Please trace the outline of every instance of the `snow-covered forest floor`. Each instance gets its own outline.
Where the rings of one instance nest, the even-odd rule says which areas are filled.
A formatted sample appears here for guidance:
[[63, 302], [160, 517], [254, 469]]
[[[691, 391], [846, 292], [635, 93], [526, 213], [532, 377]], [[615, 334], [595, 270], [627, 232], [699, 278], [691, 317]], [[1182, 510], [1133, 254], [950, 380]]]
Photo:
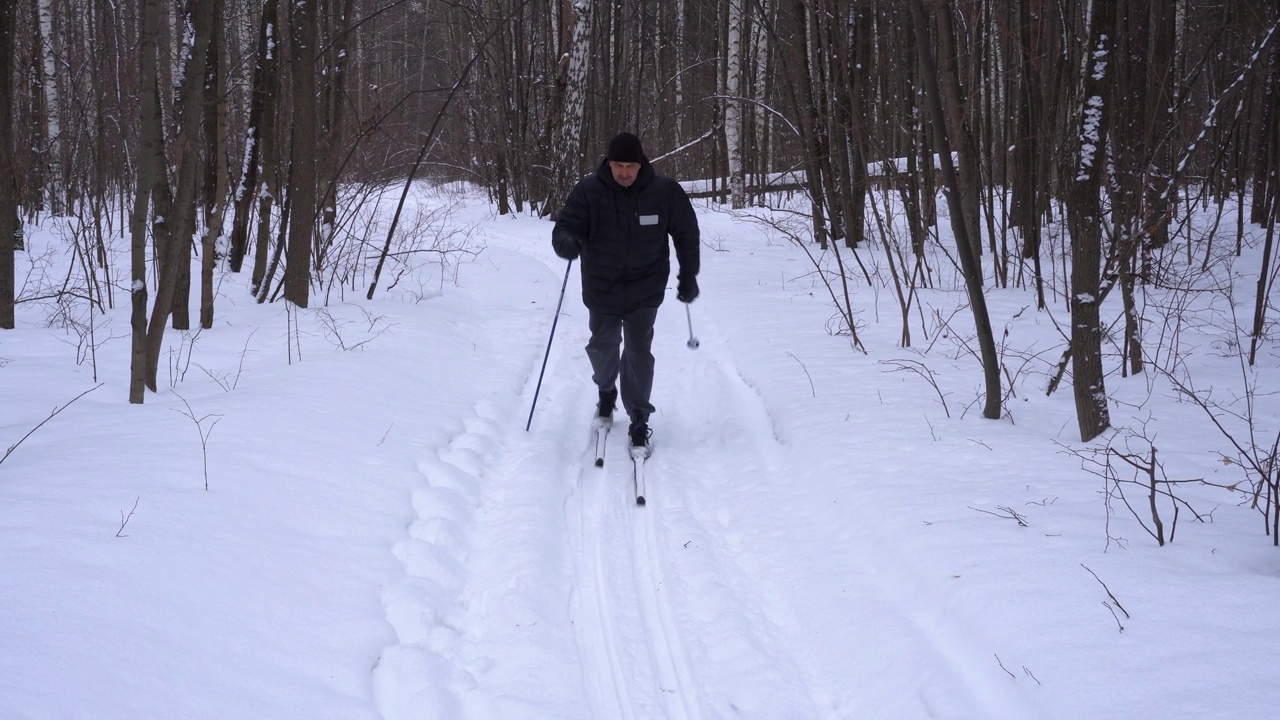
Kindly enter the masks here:
[[[690, 308], [699, 349], [687, 349], [688, 320], [672, 289], [657, 321], [654, 441], [645, 508], [634, 505], [623, 431], [611, 433], [605, 467], [593, 467], [589, 425], [595, 393], [584, 352], [586, 321], [574, 265], [530, 430], [525, 427], [567, 265], [552, 254], [547, 220], [496, 215], [480, 193], [424, 192], [418, 202], [448, 206], [446, 235], [465, 241], [466, 253], [420, 253], [366, 302], [367, 279], [315, 293], [311, 310], [253, 302], [246, 274], [219, 273], [214, 328], [168, 335], [158, 392], [130, 406], [128, 294], [117, 286], [114, 307], [92, 323], [81, 301], [33, 300], [18, 305], [19, 329], [0, 332], [0, 449], [15, 446], [0, 466], [0, 716], [16, 718], [1137, 718], [1272, 718], [1280, 698], [1270, 670], [1280, 626], [1280, 557], [1248, 492], [1257, 481], [1239, 461], [1271, 452], [1280, 426], [1274, 322], [1253, 368], [1245, 364], [1263, 232], [1249, 226], [1239, 259], [1230, 207], [1210, 244], [1211, 211], [1159, 255], [1161, 283], [1142, 290], [1149, 371], [1124, 378], [1115, 342], [1106, 347], [1113, 430], [1086, 446], [1078, 441], [1069, 374], [1057, 393], [1045, 395], [1067, 333], [1062, 262], [1045, 260], [1051, 308], [1038, 312], [1030, 286], [987, 289], [1006, 393], [1004, 418], [985, 421], [973, 320], [949, 259], [932, 252], [933, 288], [918, 292], [905, 348], [900, 310], [880, 246], [843, 254], [860, 351], [841, 325], [829, 288], [835, 258], [794, 244], [772, 223], [698, 202], [703, 231], [702, 295]], [[33, 228], [17, 266], [23, 298], [48, 295], [73, 265], [56, 221]], [[1146, 474], [1125, 462], [1148, 463], [1153, 446], [1158, 464], [1156, 507], [1167, 543], [1157, 545]], [[1206, 394], [1201, 405], [1174, 390], [1162, 369]], [[115, 239], [116, 268], [126, 268], [127, 241]]]

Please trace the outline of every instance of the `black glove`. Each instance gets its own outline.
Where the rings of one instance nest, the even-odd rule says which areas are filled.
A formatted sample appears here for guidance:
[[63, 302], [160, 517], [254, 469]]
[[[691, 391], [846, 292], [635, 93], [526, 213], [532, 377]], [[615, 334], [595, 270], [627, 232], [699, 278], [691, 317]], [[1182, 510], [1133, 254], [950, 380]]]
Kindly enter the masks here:
[[581, 251], [581, 242], [576, 236], [569, 232], [559, 232], [553, 234], [552, 240], [553, 248], [557, 256], [563, 259], [570, 260], [576, 259], [579, 255]]
[[678, 279], [677, 292], [677, 299], [682, 302], [687, 303], [693, 302], [699, 296], [699, 289], [695, 276], [685, 276], [681, 275]]

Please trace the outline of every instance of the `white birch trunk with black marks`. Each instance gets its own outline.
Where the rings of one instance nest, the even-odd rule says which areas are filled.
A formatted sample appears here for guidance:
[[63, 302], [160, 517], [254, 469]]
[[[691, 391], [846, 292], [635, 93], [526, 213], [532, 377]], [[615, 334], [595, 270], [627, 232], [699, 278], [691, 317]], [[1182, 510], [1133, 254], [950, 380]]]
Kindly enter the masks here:
[[583, 123], [587, 72], [590, 56], [590, 20], [593, 0], [575, 0], [572, 7], [576, 17], [571, 41], [567, 53], [567, 66], [565, 72], [565, 95], [562, 110], [562, 120], [553, 160], [557, 169], [552, 197], [548, 199], [548, 205], [558, 211], [576, 180], [580, 170], [580, 148]]
[[728, 4], [727, 53], [725, 82], [724, 131], [727, 154], [727, 166], [731, 205], [733, 209], [745, 208], [745, 180], [743, 175], [742, 128], [742, 102], [740, 98], [742, 82], [742, 50], [743, 0], [726, 0]]

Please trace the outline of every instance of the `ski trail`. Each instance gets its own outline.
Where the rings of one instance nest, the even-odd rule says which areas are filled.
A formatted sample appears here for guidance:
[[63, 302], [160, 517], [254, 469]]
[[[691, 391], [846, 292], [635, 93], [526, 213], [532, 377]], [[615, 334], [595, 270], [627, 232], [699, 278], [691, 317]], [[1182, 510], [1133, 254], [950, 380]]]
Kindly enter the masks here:
[[[655, 513], [661, 512], [660, 505], [636, 506], [631, 492], [629, 459], [599, 468], [585, 467], [566, 510], [575, 552], [575, 590], [572, 611], [593, 718], [619, 718], [648, 720], [652, 718], [685, 719], [702, 718], [696, 700], [696, 687], [666, 590], [665, 572], [655, 537]], [[612, 457], [625, 457], [625, 432], [611, 435]]]
[[[772, 579], [755, 572], [746, 561], [753, 548], [735, 514], [735, 498], [785, 481], [787, 474], [772, 428], [758, 424], [760, 408], [740, 392], [741, 382], [728, 354], [712, 350], [712, 359], [686, 356], [672, 375], [679, 406], [663, 416], [661, 452], [655, 452], [657, 486], [653, 501], [661, 513], [644, 518], [648, 557], [661, 592], [656, 595], [669, 630], [666, 636], [679, 646], [671, 652], [683, 676], [682, 686], [698, 690], [684, 699], [687, 717], [824, 717], [815, 698], [827, 696], [824, 673], [807, 662], [804, 648], [797, 649], [786, 607], [780, 607]], [[719, 418], [698, 417], [697, 407], [727, 407], [732, 411]], [[696, 685], [689, 676], [691, 666], [700, 669]]]
[[593, 717], [634, 718], [626, 676], [615, 640], [617, 635], [609, 609], [611, 604], [605, 584], [605, 564], [600, 537], [606, 497], [603, 486], [603, 472], [593, 469], [579, 473], [577, 490], [566, 505], [566, 517], [576, 521], [570, 529], [570, 536], [576, 539], [576, 567], [571, 616], [576, 618], [575, 624], [582, 661], [583, 680], [590, 696]]
[[645, 625], [649, 628], [653, 652], [660, 671], [660, 689], [667, 701], [668, 717], [700, 718], [695, 685], [681, 638], [669, 600], [661, 552], [655, 538], [655, 514], [661, 511], [662, 503], [656, 503], [639, 510], [633, 524], [633, 545], [639, 584], [644, 591], [641, 598], [645, 617]]
[[[655, 473], [664, 484], [655, 497], [674, 507], [662, 517], [666, 533], [688, 541], [689, 552], [668, 554], [674, 564], [675, 594], [683, 600], [682, 625], [698, 629], [689, 648], [691, 661], [701, 670], [702, 704], [708, 715], [759, 717], [873, 717], [878, 709], [914, 704], [921, 718], [1025, 718], [1015, 698], [993, 694], [990, 656], [960, 620], [949, 618], [945, 588], [933, 587], [896, 553], [889, 536], [877, 530], [876, 508], [859, 495], [858, 480], [865, 472], [853, 458], [827, 457], [805, 440], [802, 427], [781, 424], [764, 398], [740, 372], [731, 350], [711, 336], [699, 357], [682, 356], [673, 393], [681, 407], [664, 418], [672, 428], [660, 432], [674, 444]], [[806, 596], [799, 585], [807, 576], [837, 579], [847, 590], [838, 596]], [[848, 479], [848, 490], [833, 496], [812, 494], [809, 487], [835, 487], [830, 481], [807, 483], [815, 472]], [[684, 408], [724, 407], [718, 419], [698, 419]], [[806, 421], [821, 422], [821, 414], [801, 415]], [[787, 532], [787, 543], [770, 542]], [[742, 676], [756, 679], [752, 686], [741, 682]]]

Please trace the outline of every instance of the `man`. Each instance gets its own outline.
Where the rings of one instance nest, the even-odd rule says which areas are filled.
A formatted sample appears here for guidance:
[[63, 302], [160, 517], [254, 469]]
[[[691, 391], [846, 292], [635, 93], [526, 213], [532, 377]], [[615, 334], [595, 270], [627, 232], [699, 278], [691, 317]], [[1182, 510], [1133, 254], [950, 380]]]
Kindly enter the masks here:
[[674, 244], [679, 265], [677, 299], [690, 304], [699, 294], [696, 278], [700, 268], [698, 219], [681, 185], [655, 172], [643, 151], [640, 139], [624, 131], [610, 140], [607, 155], [595, 172], [576, 183], [557, 219], [551, 236], [555, 254], [569, 261], [581, 256], [582, 297], [589, 314], [590, 338], [586, 350], [600, 394], [596, 414], [599, 422], [611, 423], [620, 385], [622, 404], [630, 419], [629, 436], [633, 452], [648, 453], [654, 362], [651, 347], [657, 311], [663, 301], [670, 272], [670, 237]]

